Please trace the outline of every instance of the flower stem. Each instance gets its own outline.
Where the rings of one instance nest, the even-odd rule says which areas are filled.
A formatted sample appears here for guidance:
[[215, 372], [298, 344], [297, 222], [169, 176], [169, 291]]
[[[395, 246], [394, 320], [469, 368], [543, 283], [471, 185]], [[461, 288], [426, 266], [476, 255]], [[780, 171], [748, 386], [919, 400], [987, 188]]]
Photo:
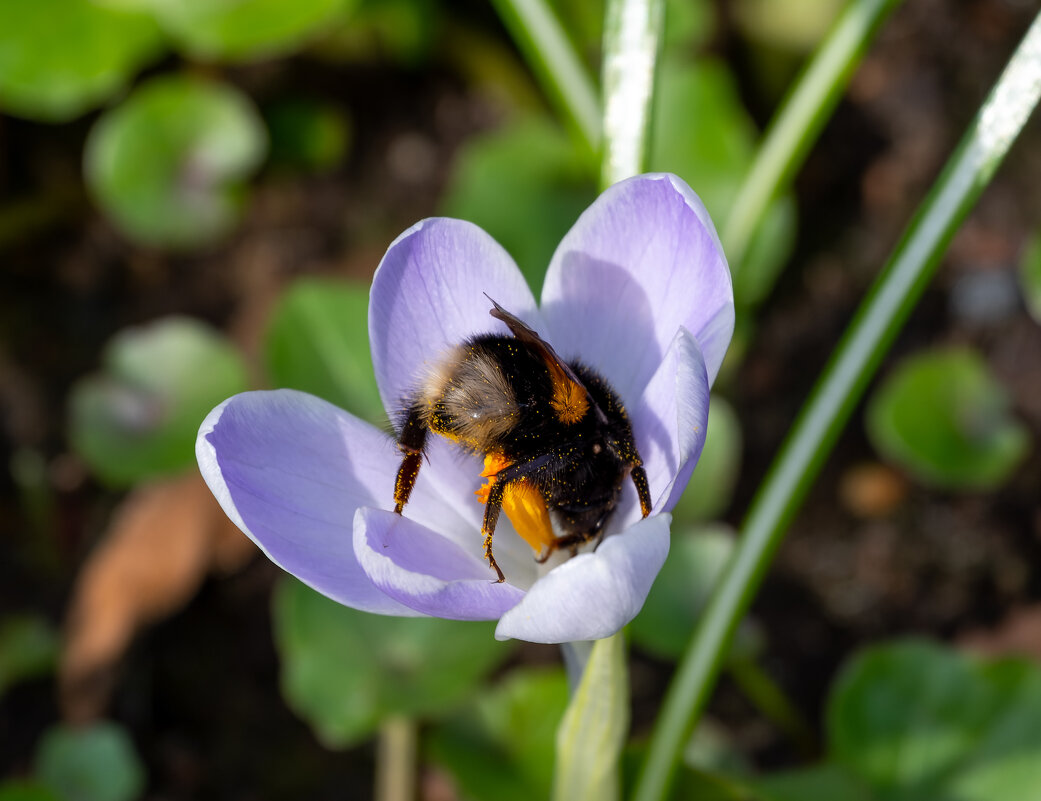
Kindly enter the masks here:
[[723, 226], [722, 241], [732, 270], [739, 270], [751, 240], [770, 204], [788, 183], [799, 168], [832, 113], [862, 56], [883, 21], [900, 0], [855, 0], [848, 7], [785, 98], [770, 124], [751, 168], [742, 185]]
[[713, 686], [737, 623], [744, 615], [789, 524], [881, 360], [928, 283], [950, 239], [993, 174], [1041, 96], [1041, 14], [1036, 19], [909, 226], [836, 349], [754, 499], [744, 524], [743, 535], [702, 617], [668, 691], [634, 794], [635, 801], [659, 801], [666, 797], [683, 746]]
[[620, 796], [620, 777], [619, 762], [629, 728], [629, 705], [627, 655], [623, 634], [619, 632], [612, 636], [592, 643], [578, 686], [573, 690], [570, 702], [556, 734], [556, 765], [552, 797], [553, 801], [616, 801]]
[[644, 171], [653, 95], [655, 71], [663, 27], [664, 13], [664, 0], [608, 0], [605, 19], [603, 68], [602, 73], [604, 118], [603, 123], [604, 139], [601, 178], [601, 189], [624, 179]]
[[562, 114], [576, 139], [592, 154], [598, 151], [601, 133], [600, 122], [600, 109], [594, 82], [546, 0], [492, 0], [500, 17], [529, 64], [551, 103]]
[[417, 729], [414, 720], [403, 716], [391, 716], [384, 721], [379, 732], [374, 796], [377, 801], [411, 801], [415, 796], [416, 772]]

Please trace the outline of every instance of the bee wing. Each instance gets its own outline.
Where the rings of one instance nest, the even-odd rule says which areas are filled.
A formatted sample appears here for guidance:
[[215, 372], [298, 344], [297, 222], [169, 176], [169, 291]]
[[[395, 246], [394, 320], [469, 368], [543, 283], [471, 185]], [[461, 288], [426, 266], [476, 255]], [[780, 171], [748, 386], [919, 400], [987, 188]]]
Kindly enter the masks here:
[[576, 422], [584, 417], [591, 405], [599, 418], [603, 418], [603, 413], [591, 398], [585, 385], [572, 369], [556, 353], [552, 346], [544, 340], [530, 327], [491, 298], [485, 294], [493, 305], [490, 315], [506, 324], [515, 338], [526, 344], [542, 357], [549, 370], [554, 389], [554, 398], [552, 405], [561, 420], [568, 424]]

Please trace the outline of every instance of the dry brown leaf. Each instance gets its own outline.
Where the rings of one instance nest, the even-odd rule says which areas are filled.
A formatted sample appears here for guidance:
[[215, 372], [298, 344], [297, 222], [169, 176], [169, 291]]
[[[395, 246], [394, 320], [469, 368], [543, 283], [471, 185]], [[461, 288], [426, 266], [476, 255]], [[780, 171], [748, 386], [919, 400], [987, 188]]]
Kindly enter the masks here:
[[107, 705], [117, 664], [136, 632], [143, 626], [169, 615], [190, 601], [211, 567], [226, 573], [241, 566], [256, 551], [250, 542], [230, 523], [199, 476], [195, 474], [141, 486], [130, 493], [116, 511], [107, 534], [90, 556], [80, 572], [67, 613], [65, 641], [59, 671], [62, 710], [69, 720], [80, 722], [98, 717]]

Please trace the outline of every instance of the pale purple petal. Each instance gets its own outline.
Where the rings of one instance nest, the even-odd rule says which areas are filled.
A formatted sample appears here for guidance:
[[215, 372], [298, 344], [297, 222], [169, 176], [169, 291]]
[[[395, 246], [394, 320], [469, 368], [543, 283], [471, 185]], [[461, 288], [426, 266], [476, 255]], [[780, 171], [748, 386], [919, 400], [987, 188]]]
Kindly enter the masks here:
[[472, 223], [449, 218], [429, 218], [411, 227], [393, 242], [376, 270], [370, 295], [369, 330], [374, 368], [385, 408], [392, 414], [404, 408], [411, 393], [446, 351], [472, 335], [491, 332], [509, 334], [504, 324], [488, 315], [491, 304], [485, 294], [538, 330], [543, 328], [534, 297], [511, 257], [491, 236]]
[[552, 344], [564, 358], [579, 358], [603, 374], [628, 404], [641, 395], [680, 326], [687, 328], [697, 340], [704, 356], [710, 382], [716, 377], [734, 326], [733, 294], [729, 270], [712, 223], [699, 198], [682, 180], [671, 174], [652, 174], [633, 177], [608, 189], [586, 210], [557, 248], [547, 274], [542, 295], [542, 311]]
[[[382, 432], [318, 398], [290, 390], [238, 394], [213, 410], [201, 426], [195, 450], [203, 476], [230, 519], [250, 537], [271, 560], [329, 598], [362, 610], [390, 614], [411, 615], [416, 613], [377, 590], [356, 562], [353, 544], [353, 517], [359, 506], [390, 506], [399, 456], [392, 441]], [[411, 516], [441, 530], [468, 527], [452, 509], [432, 493], [417, 491], [408, 509]]]
[[615, 633], [636, 616], [642, 607], [648, 592], [668, 553], [670, 516], [663, 514], [647, 518], [618, 535], [607, 537], [595, 552], [580, 554], [554, 569], [536, 582], [520, 602], [502, 616], [496, 630], [497, 639], [512, 638], [543, 643], [556, 643], [604, 638]]
[[359, 508], [355, 518], [354, 547], [358, 561], [372, 582], [389, 596], [417, 611], [442, 618], [464, 620], [488, 620], [497, 618], [520, 601], [525, 592], [507, 583], [495, 583], [495, 574], [489, 565], [439, 534], [406, 518], [384, 510]]
[[705, 364], [697, 342], [685, 328], [680, 328], [671, 344], [660, 367], [648, 384], [641, 398], [630, 410], [634, 437], [646, 470], [655, 512], [670, 511], [674, 507], [687, 484], [702, 450], [706, 435], [710, 393]]

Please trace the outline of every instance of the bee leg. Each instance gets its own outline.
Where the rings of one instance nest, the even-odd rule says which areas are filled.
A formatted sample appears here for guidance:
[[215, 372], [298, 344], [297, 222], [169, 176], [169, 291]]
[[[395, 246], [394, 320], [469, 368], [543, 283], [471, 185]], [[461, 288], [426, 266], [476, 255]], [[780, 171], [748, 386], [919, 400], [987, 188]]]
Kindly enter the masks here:
[[649, 487], [645, 470], [641, 465], [634, 465], [631, 470], [631, 478], [636, 488], [640, 504], [642, 516], [644, 518], [648, 517], [652, 510], [652, 504], [649, 491]]
[[[498, 583], [504, 582], [505, 578], [494, 558], [492, 550], [492, 539], [507, 488], [513, 483], [533, 478], [558, 456], [552, 453], [543, 455], [527, 462], [512, 464], [497, 473], [486, 500], [482, 529], [484, 540], [485, 556], [498, 576]], [[548, 558], [555, 546], [544, 557]]]
[[422, 461], [422, 455], [426, 440], [428, 429], [422, 413], [422, 407], [414, 403], [407, 412], [398, 442], [398, 447], [403, 455], [402, 463], [397, 473], [394, 490], [395, 512], [400, 515], [408, 501], [416, 480]]

